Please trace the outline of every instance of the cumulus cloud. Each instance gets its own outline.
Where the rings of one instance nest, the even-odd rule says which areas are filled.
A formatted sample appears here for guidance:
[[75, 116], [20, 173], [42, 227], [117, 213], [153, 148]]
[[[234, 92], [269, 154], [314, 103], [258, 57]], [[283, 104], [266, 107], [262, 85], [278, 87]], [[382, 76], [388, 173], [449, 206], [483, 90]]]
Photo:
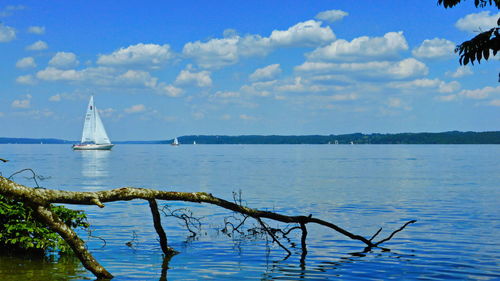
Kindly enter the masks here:
[[172, 85], [163, 85], [160, 89], [161, 94], [162, 94], [166, 95], [170, 97], [179, 97], [183, 94], [183, 90]]
[[19, 68], [31, 68], [36, 67], [36, 65], [35, 61], [33, 57], [26, 57], [21, 59], [16, 62], [16, 67]]
[[277, 80], [273, 80], [271, 81], [263, 81], [255, 82], [249, 85], [243, 85], [240, 89], [240, 91], [246, 94], [250, 95], [263, 97], [270, 96], [273, 91], [274, 88], [278, 81]]
[[421, 45], [414, 49], [412, 52], [413, 55], [418, 58], [428, 59], [444, 57], [451, 57], [454, 53], [455, 43], [445, 39], [436, 38], [432, 39], [427, 39], [423, 41]]
[[447, 72], [446, 75], [455, 78], [460, 78], [468, 75], [472, 75], [473, 73], [473, 72], [469, 66], [461, 66], [457, 68], [456, 71], [452, 72]]
[[297, 23], [297, 24], [284, 31], [275, 30], [271, 33], [270, 38], [272, 44], [277, 46], [298, 47], [313, 47], [335, 40], [335, 36], [332, 30], [328, 26], [324, 27], [321, 26], [321, 22], [313, 20], [309, 20], [309, 21]]
[[45, 27], [41, 26], [30, 26], [28, 29], [28, 33], [36, 34], [41, 35], [45, 33]]
[[348, 13], [344, 11], [340, 10], [326, 10], [328, 11], [324, 11], [317, 14], [315, 18], [319, 20], [327, 21], [329, 22], [333, 22], [341, 20], [346, 16], [348, 15]]
[[117, 78], [117, 82], [120, 83], [132, 85], [140, 85], [145, 86], [150, 88], [154, 88], [157, 86], [158, 80], [156, 77], [152, 77], [149, 72], [136, 70], [129, 70], [124, 73], [118, 76]]
[[262, 68], [256, 69], [248, 78], [252, 81], [258, 81], [271, 80], [273, 79], [282, 72], [281, 67], [280, 69], [280, 64], [273, 64]]
[[61, 94], [58, 94], [54, 95], [50, 97], [49, 96], [49, 101], [54, 102], [58, 102], [62, 100], [62, 98]]
[[70, 52], [57, 52], [51, 59], [49, 62], [49, 65], [59, 68], [63, 68], [63, 69], [75, 67], [80, 63], [77, 59], [75, 54]]
[[428, 67], [423, 63], [413, 58], [409, 58], [397, 62], [383, 61], [378, 61], [363, 63], [339, 63], [317, 62], [306, 62], [296, 67], [295, 70], [299, 72], [320, 73], [333, 73], [337, 72], [344, 73], [348, 73], [362, 77], [368, 77], [384, 79], [407, 79], [415, 77], [423, 76], [428, 74]]
[[308, 59], [317, 61], [320, 60], [356, 61], [369, 59], [372, 60], [391, 59], [398, 58], [400, 52], [408, 49], [408, 44], [404, 36], [402, 31], [398, 32], [388, 32], [382, 37], [372, 37], [364, 36], [353, 39], [351, 42], [341, 39], [334, 42], [329, 45], [317, 49], [307, 55]]
[[134, 105], [128, 108], [124, 109], [125, 112], [130, 114], [133, 113], [138, 113], [143, 112], [147, 109], [146, 108], [143, 104], [136, 104], [138, 105]]
[[14, 40], [16, 37], [16, 32], [14, 28], [10, 27], [5, 25], [0, 22], [0, 43], [3, 42], [8, 42]]
[[132, 65], [137, 66], [144, 66], [153, 68], [157, 68], [169, 59], [173, 57], [173, 54], [168, 44], [163, 45], [139, 43], [128, 47], [119, 49], [108, 55], [99, 55], [97, 63], [101, 65], [112, 66], [128, 66]]
[[500, 99], [493, 99], [495, 100], [491, 100], [488, 104], [488, 105], [493, 106], [495, 106], [500, 107]]
[[26, 7], [22, 5], [9, 5], [2, 9], [0, 9], [0, 18], [3, 17], [7, 17], [11, 16], [14, 11], [24, 10]]
[[454, 81], [447, 83], [439, 79], [425, 79], [417, 79], [412, 81], [404, 82], [397, 82], [389, 83], [388, 86], [392, 88], [400, 89], [405, 90], [416, 90], [425, 88], [437, 91], [441, 93], [449, 93], [454, 92], [460, 89], [460, 82]]
[[218, 38], [212, 39], [206, 42], [196, 41], [185, 44], [183, 51], [184, 56], [195, 60], [201, 66], [205, 68], [218, 68], [237, 63], [241, 57], [246, 57], [259, 55], [261, 56], [266, 55], [275, 49], [281, 47], [313, 47], [334, 41], [335, 37], [330, 27], [322, 27], [321, 22], [310, 20], [311, 21], [301, 22], [293, 26], [286, 30], [274, 30], [269, 37], [263, 37], [259, 35], [247, 35], [242, 37], [232, 33], [230, 38]]
[[183, 54], [188, 57], [195, 59], [200, 66], [207, 68], [216, 68], [228, 65], [234, 64], [239, 60], [238, 48], [238, 44], [241, 39], [238, 37], [231, 37], [233, 38], [212, 39], [206, 42], [197, 41], [187, 43], [183, 48]]
[[26, 47], [26, 50], [36, 51], [43, 50], [47, 49], [48, 47], [47, 43], [43, 41], [40, 40]]
[[36, 84], [36, 81], [32, 75], [23, 75], [16, 78], [16, 83], [29, 85], [33, 85]]
[[64, 80], [68, 81], [72, 81], [81, 80], [83, 77], [83, 73], [75, 70], [63, 70], [52, 67], [48, 67], [43, 70], [39, 71], [36, 73], [36, 77], [41, 80], [52, 81], [64, 81]]
[[198, 87], [210, 87], [212, 84], [212, 80], [210, 76], [210, 72], [208, 71], [192, 72], [188, 69], [186, 70], [182, 70], [177, 77], [175, 81], [176, 86], [177, 85], [194, 85]]
[[240, 97], [240, 93], [239, 92], [231, 91], [217, 91], [214, 95], [215, 98], [236, 98]]
[[257, 118], [253, 116], [245, 114], [241, 114], [240, 116], [239, 114], [239, 118], [243, 120], [249, 121], [253, 121], [257, 120]]
[[494, 87], [489, 86], [479, 89], [467, 90], [463, 90], [459, 93], [459, 97], [460, 96], [471, 99], [485, 99], [491, 96], [492, 95], [500, 95], [500, 86]]
[[399, 98], [392, 97], [388, 99], [386, 104], [387, 104], [388, 107], [400, 109], [407, 110], [407, 111], [412, 109], [408, 104]]
[[13, 108], [26, 109], [31, 107], [31, 100], [32, 96], [28, 94], [22, 99], [14, 100], [11, 105]]
[[482, 11], [482, 12], [470, 14], [458, 20], [455, 25], [458, 29], [464, 31], [472, 33], [476, 33], [481, 31], [485, 31], [497, 26], [497, 21], [500, 16], [500, 12], [496, 14], [490, 14], [490, 11]]

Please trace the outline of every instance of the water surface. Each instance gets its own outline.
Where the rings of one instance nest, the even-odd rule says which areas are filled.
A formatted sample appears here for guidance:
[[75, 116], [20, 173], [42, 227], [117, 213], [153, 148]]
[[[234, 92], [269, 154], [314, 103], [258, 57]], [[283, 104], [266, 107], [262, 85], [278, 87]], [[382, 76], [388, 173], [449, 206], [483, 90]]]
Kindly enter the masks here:
[[[355, 233], [369, 237], [383, 226], [382, 238], [409, 220], [419, 220], [385, 244], [391, 251], [374, 250], [363, 254], [363, 244], [319, 226], [310, 226], [308, 240], [308, 254], [304, 262], [300, 260], [300, 249], [291, 248], [293, 255], [286, 259], [286, 253], [270, 241], [257, 237], [244, 239], [237, 235], [229, 237], [220, 232], [224, 218], [232, 214], [220, 208], [191, 203], [169, 202], [172, 208], [189, 208], [197, 217], [204, 217], [202, 233], [193, 240], [178, 220], [165, 217], [163, 221], [171, 246], [181, 252], [165, 266], [153, 227], [147, 203], [139, 200], [110, 203], [103, 209], [93, 206], [69, 206], [87, 211], [93, 229], [92, 234], [106, 240], [105, 247], [100, 239], [89, 237], [82, 233], [95, 257], [119, 280], [305, 280], [412, 280], [472, 279], [500, 280], [500, 160], [500, 146], [494, 145], [183, 145], [176, 147], [165, 145], [117, 145], [110, 151], [72, 151], [68, 145], [0, 145], [0, 156], [12, 161], [0, 166], [3, 175], [9, 175], [22, 168], [32, 168], [45, 179], [39, 182], [43, 187], [77, 191], [92, 191], [128, 186], [180, 191], [203, 191], [228, 200], [232, 200], [232, 193], [241, 191], [244, 201], [251, 207], [271, 210], [289, 215], [313, 215], [332, 222]], [[93, 280], [93, 275], [84, 270], [75, 259], [51, 257], [43, 260], [0, 256], [0, 280]], [[16, 181], [33, 187], [33, 181], [25, 178], [29, 173], [15, 176]], [[297, 233], [290, 236], [292, 242], [301, 243]]]

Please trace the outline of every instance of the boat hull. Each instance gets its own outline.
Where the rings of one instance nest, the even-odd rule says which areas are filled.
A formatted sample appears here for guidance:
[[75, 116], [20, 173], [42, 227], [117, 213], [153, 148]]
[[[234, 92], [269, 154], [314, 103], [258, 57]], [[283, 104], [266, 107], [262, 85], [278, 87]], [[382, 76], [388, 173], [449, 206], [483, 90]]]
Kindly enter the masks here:
[[73, 150], [111, 150], [111, 148], [115, 145], [113, 144], [77, 144], [72, 146]]

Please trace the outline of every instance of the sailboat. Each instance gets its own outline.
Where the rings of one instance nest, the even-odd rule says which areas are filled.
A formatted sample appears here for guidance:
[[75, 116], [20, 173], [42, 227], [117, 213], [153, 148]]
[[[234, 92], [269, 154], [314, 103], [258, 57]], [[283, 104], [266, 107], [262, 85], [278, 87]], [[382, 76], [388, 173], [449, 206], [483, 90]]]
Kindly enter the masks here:
[[173, 143], [172, 141], [171, 145], [176, 146], [180, 145], [180, 143], [179, 143], [177, 138], [174, 138]]
[[82, 135], [81, 142], [80, 144], [76, 144], [71, 147], [75, 150], [110, 150], [114, 145], [110, 142], [96, 107], [94, 106], [93, 96], [91, 96], [87, 109]]

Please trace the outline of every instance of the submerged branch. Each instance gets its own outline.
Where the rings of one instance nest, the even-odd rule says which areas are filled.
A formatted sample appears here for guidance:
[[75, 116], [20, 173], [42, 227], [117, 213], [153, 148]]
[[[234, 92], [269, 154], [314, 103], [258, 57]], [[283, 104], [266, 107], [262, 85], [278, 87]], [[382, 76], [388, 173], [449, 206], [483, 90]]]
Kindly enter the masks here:
[[[156, 200], [193, 202], [211, 204], [243, 215], [244, 219], [239, 225], [232, 228], [238, 230], [248, 217], [256, 219], [270, 236], [290, 255], [290, 251], [280, 243], [271, 229], [266, 226], [262, 219], [268, 219], [288, 224], [298, 224], [302, 230], [301, 242], [303, 255], [307, 252], [306, 245], [307, 230], [306, 225], [310, 223], [318, 224], [329, 228], [351, 239], [363, 242], [367, 248], [379, 247], [379, 245], [391, 239], [398, 232], [402, 230], [408, 225], [415, 222], [414, 220], [408, 222], [399, 229], [395, 231], [388, 237], [376, 243], [371, 241], [379, 234], [380, 230], [369, 239], [352, 233], [347, 230], [327, 221], [310, 216], [288, 216], [269, 211], [255, 209], [244, 206], [241, 196], [233, 195], [233, 202], [216, 197], [211, 194], [202, 192], [175, 192], [149, 189], [145, 188], [125, 187], [110, 190], [93, 192], [81, 192], [34, 188], [27, 187], [0, 176], [0, 194], [7, 196], [19, 201], [27, 203], [35, 209], [46, 210], [53, 203], [89, 205], [96, 205], [102, 208], [105, 207], [104, 203], [118, 201], [126, 201], [136, 199], [143, 199], [149, 202], [154, 220], [155, 229], [160, 237], [160, 243], [164, 253], [174, 251], [167, 246], [167, 239], [160, 222]], [[41, 219], [67, 241], [85, 266], [97, 276], [109, 278], [110, 274], [98, 264], [94, 264], [95, 259], [85, 249], [80, 239], [75, 234], [71, 234], [72, 229], [61, 231], [60, 228], [65, 228], [57, 223], [57, 219], [52, 216], [48, 215]], [[189, 230], [189, 216], [181, 216]], [[299, 227], [293, 227], [287, 233]]]

